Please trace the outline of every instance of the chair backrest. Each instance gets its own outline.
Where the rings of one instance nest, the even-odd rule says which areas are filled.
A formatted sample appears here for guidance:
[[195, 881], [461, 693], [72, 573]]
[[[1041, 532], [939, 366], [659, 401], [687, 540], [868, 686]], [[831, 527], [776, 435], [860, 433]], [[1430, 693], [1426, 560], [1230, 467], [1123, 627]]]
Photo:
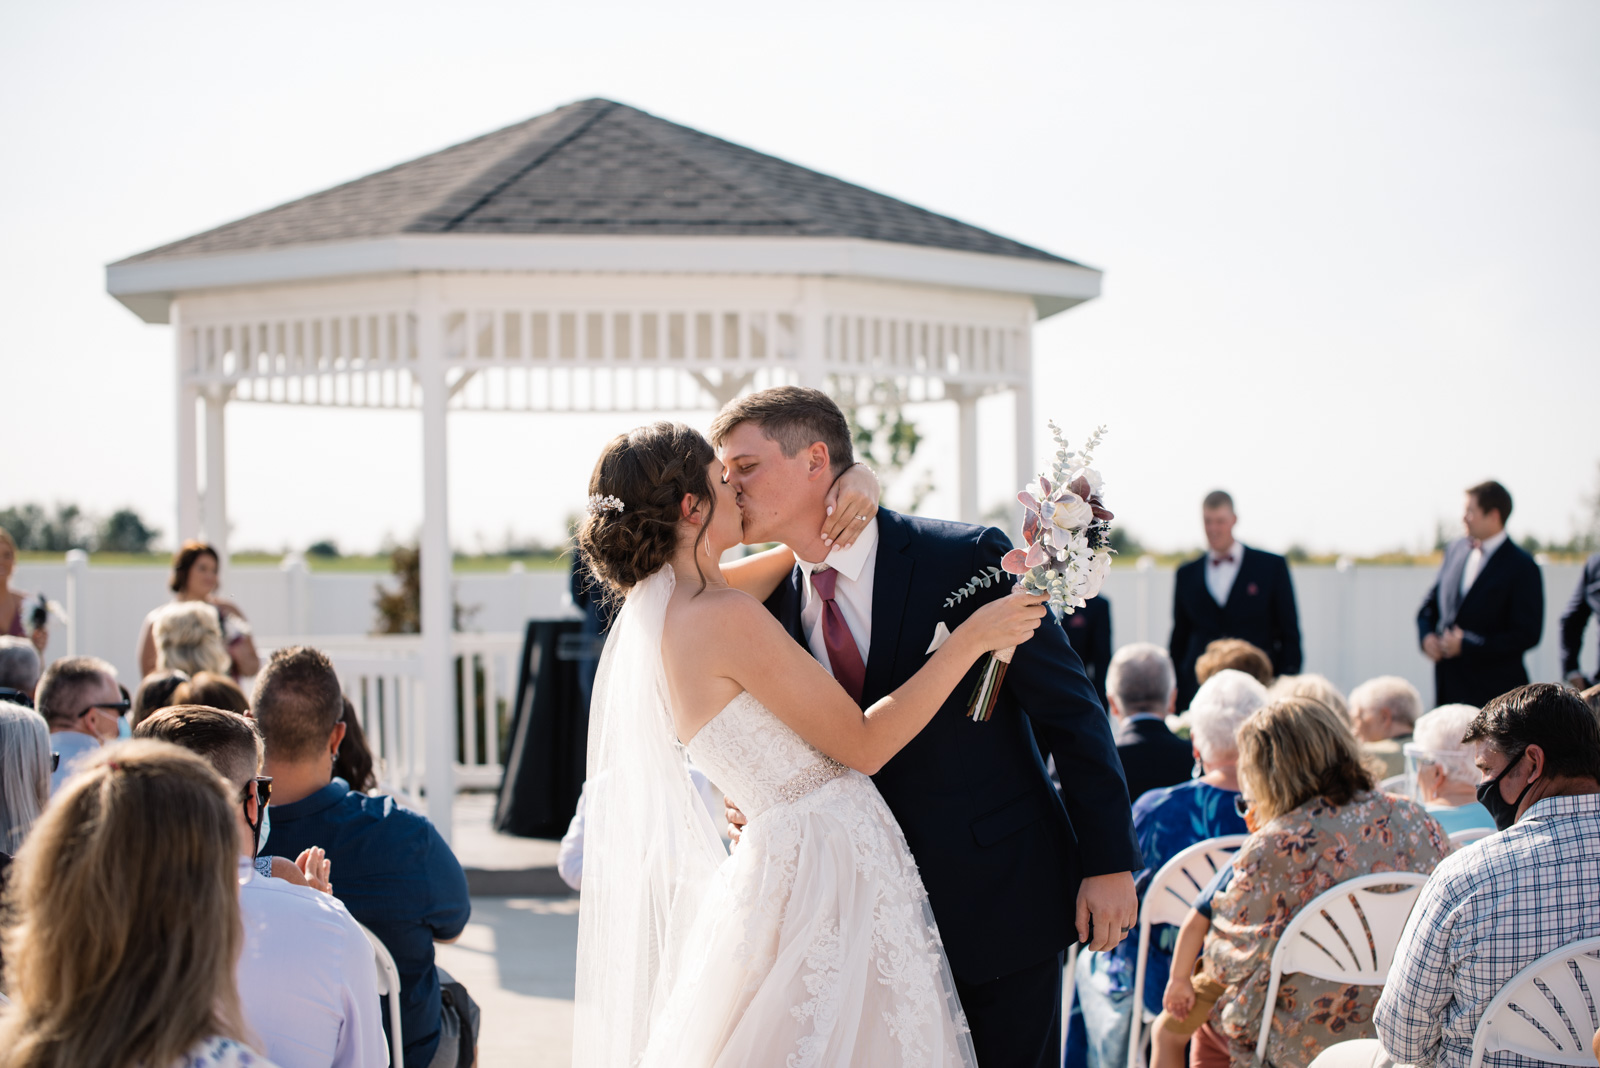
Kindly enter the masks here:
[[1592, 1039], [1600, 1027], [1600, 1011], [1595, 1004], [1600, 997], [1600, 938], [1590, 938], [1566, 945], [1533, 961], [1510, 980], [1487, 1005], [1474, 1033], [1471, 1068], [1479, 1068], [1489, 1052], [1508, 1051], [1536, 1061], [1573, 1066], [1593, 1066]]
[[400, 1068], [404, 1065], [401, 1021], [400, 986], [398, 970], [393, 957], [381, 940], [369, 929], [358, 923], [373, 949], [378, 982], [378, 993], [388, 998], [389, 1013], [390, 1063], [392, 1068]]
[[1455, 832], [1448, 836], [1452, 846], [1457, 847], [1477, 841], [1497, 833], [1493, 828], [1474, 827]]
[[1400, 794], [1404, 796], [1410, 796], [1408, 789], [1408, 775], [1400, 774], [1381, 779], [1378, 784], [1378, 790], [1385, 793]]
[[1147, 888], [1141, 908], [1141, 927], [1159, 924], [1180, 925], [1196, 898], [1221, 868], [1230, 862], [1247, 835], [1228, 835], [1202, 841], [1179, 852], [1156, 872]]
[[[1268, 989], [1257, 1049], [1257, 1059], [1264, 1061], [1280, 981], [1284, 974], [1301, 973], [1325, 980], [1356, 985], [1381, 985], [1385, 982], [1404, 927], [1428, 875], [1411, 872], [1378, 872], [1341, 882], [1310, 901], [1288, 923], [1272, 956]], [[1378, 888], [1402, 887], [1398, 891], [1378, 892]]]

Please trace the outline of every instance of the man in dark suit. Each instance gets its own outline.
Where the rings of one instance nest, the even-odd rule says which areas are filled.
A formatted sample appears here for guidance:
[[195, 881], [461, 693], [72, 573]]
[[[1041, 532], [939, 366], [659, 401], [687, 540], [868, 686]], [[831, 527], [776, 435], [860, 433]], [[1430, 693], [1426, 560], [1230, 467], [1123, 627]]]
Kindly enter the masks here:
[[1499, 482], [1488, 481], [1467, 489], [1463, 519], [1466, 536], [1448, 545], [1436, 582], [1426, 596], [1416, 619], [1422, 651], [1435, 662], [1436, 705], [1460, 703], [1478, 706], [1529, 681], [1522, 656], [1540, 641], [1545, 610], [1541, 571], [1530, 555], [1509, 540], [1504, 527], [1513, 507], [1510, 494]]
[[1111, 661], [1113, 648], [1111, 612], [1108, 599], [1102, 594], [1089, 600], [1084, 607], [1062, 618], [1060, 622], [1074, 651], [1083, 664], [1103, 707], [1107, 708], [1107, 674]]
[[[1015, 654], [991, 719], [977, 723], [965, 714], [981, 661], [924, 730], [872, 778], [905, 833], [927, 890], [980, 1063], [987, 1068], [1055, 1068], [1059, 1063], [1062, 953], [1080, 938], [1096, 950], [1115, 946], [1136, 923], [1137, 905], [1131, 873], [1140, 863], [1128, 796], [1108, 724], [1080, 662], [1059, 626], [1043, 626]], [[737, 399], [719, 413], [709, 433], [738, 496], [747, 542], [784, 541], [799, 563], [767, 604], [781, 623], [831, 671], [841, 634], [822, 625], [842, 616], [855, 650], [838, 649], [847, 664], [863, 665], [862, 704], [871, 704], [905, 682], [930, 655], [940, 621], [952, 629], [986, 600], [1007, 594], [1001, 583], [948, 608], [945, 600], [983, 568], [997, 565], [1012, 543], [1000, 530], [899, 515], [887, 510], [861, 519], [848, 548], [833, 553], [819, 534], [827, 522], [823, 499], [833, 480], [851, 465], [849, 425], [826, 393], [783, 386]], [[1053, 789], [1033, 735], [1037, 725], [1061, 771], [1062, 790]]]
[[1166, 725], [1165, 717], [1175, 711], [1176, 687], [1174, 667], [1167, 651], [1152, 643], [1134, 643], [1120, 648], [1110, 663], [1107, 684], [1115, 740], [1130, 795], [1135, 801], [1148, 790], [1180, 784], [1190, 779], [1195, 760], [1191, 743], [1177, 737]]
[[1209, 551], [1178, 568], [1175, 578], [1173, 628], [1168, 648], [1177, 668], [1178, 686], [1177, 707], [1186, 710], [1196, 691], [1195, 662], [1211, 641], [1221, 638], [1241, 638], [1266, 652], [1277, 675], [1297, 674], [1301, 670], [1302, 656], [1295, 595], [1287, 562], [1283, 557], [1245, 546], [1234, 540], [1233, 531], [1237, 519], [1231, 496], [1220, 489], [1207, 495], [1201, 508]]
[[1585, 677], [1581, 671], [1579, 659], [1585, 628], [1591, 615], [1600, 615], [1600, 552], [1588, 557], [1576, 588], [1560, 619], [1562, 668], [1563, 676], [1570, 685], [1581, 690], [1600, 680], [1600, 664], [1597, 665], [1594, 677]]

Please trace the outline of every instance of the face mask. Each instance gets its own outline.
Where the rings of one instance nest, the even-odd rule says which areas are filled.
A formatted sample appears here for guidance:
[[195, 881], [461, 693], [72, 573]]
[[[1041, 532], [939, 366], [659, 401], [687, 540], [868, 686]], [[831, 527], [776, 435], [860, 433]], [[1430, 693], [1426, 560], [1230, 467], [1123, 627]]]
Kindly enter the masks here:
[[126, 716], [117, 716], [118, 728], [118, 740], [126, 740], [132, 738], [132, 729]]
[[1518, 809], [1523, 799], [1535, 783], [1529, 781], [1513, 802], [1506, 802], [1499, 788], [1500, 782], [1521, 760], [1525, 754], [1525, 749], [1491, 780], [1479, 784], [1476, 791], [1478, 800], [1490, 813], [1498, 830], [1504, 831], [1510, 828], [1516, 822]]

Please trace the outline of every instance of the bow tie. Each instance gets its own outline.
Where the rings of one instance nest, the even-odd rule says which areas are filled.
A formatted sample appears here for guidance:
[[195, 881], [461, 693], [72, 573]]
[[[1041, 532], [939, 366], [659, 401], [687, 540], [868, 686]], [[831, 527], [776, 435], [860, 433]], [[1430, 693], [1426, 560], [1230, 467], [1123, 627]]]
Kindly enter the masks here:
[[1470, 538], [1469, 541], [1471, 549], [1476, 550], [1481, 550], [1483, 543], [1480, 539]]
[[1214, 556], [1211, 561], [1213, 566], [1220, 566], [1224, 564], [1230, 564], [1234, 562], [1234, 557], [1230, 554], [1222, 556]]

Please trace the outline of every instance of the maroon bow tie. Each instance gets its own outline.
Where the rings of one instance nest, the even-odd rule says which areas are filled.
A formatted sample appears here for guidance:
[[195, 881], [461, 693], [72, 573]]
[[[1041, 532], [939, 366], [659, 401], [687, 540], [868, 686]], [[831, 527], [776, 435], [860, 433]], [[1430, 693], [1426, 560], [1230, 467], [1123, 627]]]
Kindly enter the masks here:
[[1212, 559], [1213, 566], [1219, 566], [1225, 564], [1231, 564], [1234, 560], [1233, 556], [1230, 554], [1218, 557], [1215, 555]]
[[1480, 550], [1483, 544], [1480, 539], [1470, 538], [1469, 540], [1471, 549], [1476, 550]]

